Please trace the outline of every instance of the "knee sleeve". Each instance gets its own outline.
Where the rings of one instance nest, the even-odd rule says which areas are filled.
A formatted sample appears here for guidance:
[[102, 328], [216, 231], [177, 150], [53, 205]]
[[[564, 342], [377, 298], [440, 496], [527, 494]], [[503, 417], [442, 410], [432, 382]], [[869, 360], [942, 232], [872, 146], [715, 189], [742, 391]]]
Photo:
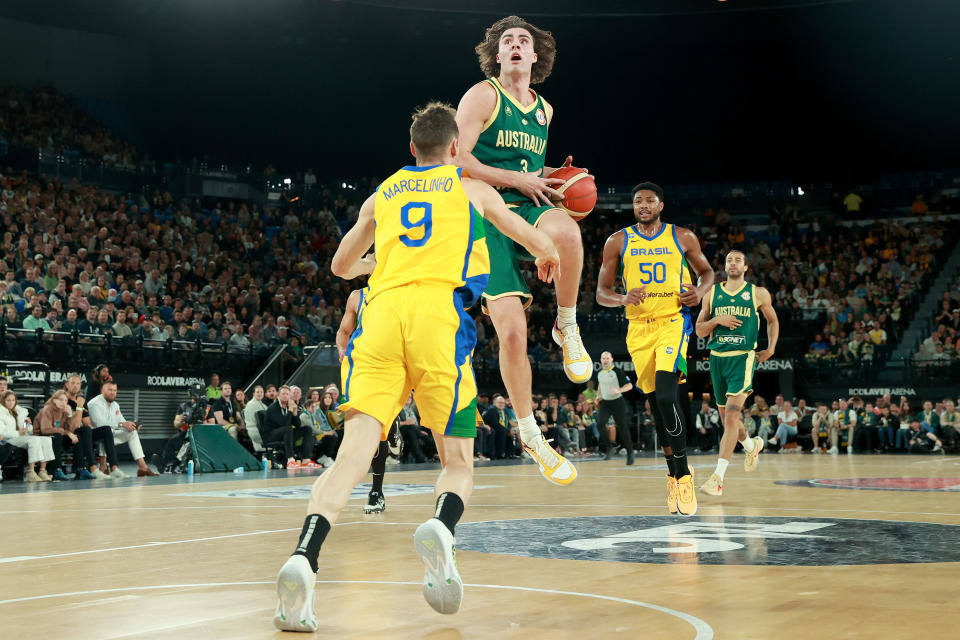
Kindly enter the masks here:
[[678, 381], [677, 374], [671, 372], [657, 371], [655, 379], [656, 391], [656, 406], [663, 419], [663, 429], [666, 439], [665, 443], [672, 447], [675, 455], [685, 450], [685, 425], [682, 414], [679, 409], [677, 397]]

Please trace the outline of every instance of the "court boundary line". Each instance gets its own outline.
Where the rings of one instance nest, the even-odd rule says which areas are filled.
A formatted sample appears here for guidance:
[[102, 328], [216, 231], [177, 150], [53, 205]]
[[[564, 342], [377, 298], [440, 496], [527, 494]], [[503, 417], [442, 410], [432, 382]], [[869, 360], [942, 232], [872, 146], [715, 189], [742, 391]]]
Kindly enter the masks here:
[[[274, 530], [259, 530], [251, 532], [182, 540], [158, 541], [142, 544], [111, 548], [95, 549], [37, 556], [22, 556], [0, 557], [0, 564], [5, 564], [35, 560], [42, 560], [100, 553], [149, 548], [208, 541], [269, 534], [275, 533], [300, 531], [301, 527]], [[421, 523], [402, 523], [371, 520], [360, 520], [356, 521], [338, 522], [332, 526], [342, 526], [358, 524], [402, 525], [407, 526], [417, 526]]]
[[[590, 598], [637, 606], [669, 615], [688, 623], [694, 628], [696, 634], [693, 640], [714, 640], [714, 630], [707, 622], [691, 614], [652, 603], [593, 593], [557, 590], [513, 585], [478, 584], [465, 583], [464, 587], [488, 589], [498, 589]], [[154, 585], [79, 591], [54, 594], [45, 594], [4, 600], [0, 600], [0, 606], [10, 604], [48, 599], [129, 591], [143, 591], [163, 589], [185, 589], [233, 586], [274, 585], [275, 581], [247, 581], [245, 582], [201, 583], [166, 585]], [[318, 580], [316, 584], [354, 584], [404, 586], [422, 586], [422, 582], [406, 581], [347, 580]]]

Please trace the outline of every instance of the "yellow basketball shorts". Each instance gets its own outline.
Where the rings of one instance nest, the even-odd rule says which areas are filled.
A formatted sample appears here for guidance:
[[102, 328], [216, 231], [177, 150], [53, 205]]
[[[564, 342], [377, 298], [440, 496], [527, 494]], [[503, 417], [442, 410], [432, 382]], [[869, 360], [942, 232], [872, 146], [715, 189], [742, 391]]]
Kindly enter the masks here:
[[463, 308], [458, 294], [447, 288], [407, 286], [388, 290], [377, 295], [361, 311], [341, 365], [342, 384], [344, 399], [340, 406], [342, 411], [355, 410], [373, 417], [382, 424], [385, 436], [412, 388], [422, 424], [439, 434], [460, 437], [476, 437], [476, 383], [472, 366], [472, 353], [476, 343], [476, 328], [473, 320]]
[[630, 320], [627, 335], [627, 347], [635, 366], [638, 388], [644, 393], [652, 393], [655, 389], [655, 373], [661, 371], [687, 373], [686, 353], [690, 332], [690, 323], [686, 313], [675, 316], [651, 320]]

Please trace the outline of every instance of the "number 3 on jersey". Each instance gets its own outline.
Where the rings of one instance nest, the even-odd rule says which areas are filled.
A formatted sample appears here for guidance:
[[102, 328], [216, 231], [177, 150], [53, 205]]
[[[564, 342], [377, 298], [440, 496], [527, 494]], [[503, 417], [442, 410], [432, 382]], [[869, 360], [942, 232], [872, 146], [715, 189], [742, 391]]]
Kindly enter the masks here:
[[[423, 229], [421, 232], [413, 234], [413, 236], [406, 234], [399, 236], [399, 240], [407, 247], [421, 247], [425, 245], [432, 235], [432, 204], [429, 202], [411, 202], [404, 205], [401, 209], [401, 223], [403, 227], [409, 230]], [[416, 222], [411, 221], [411, 211], [417, 212], [418, 211], [422, 212], [419, 216]]]
[[643, 277], [640, 280], [641, 284], [648, 284], [652, 282], [661, 283], [666, 281], [666, 264], [662, 262], [656, 263], [639, 263], [638, 267]]

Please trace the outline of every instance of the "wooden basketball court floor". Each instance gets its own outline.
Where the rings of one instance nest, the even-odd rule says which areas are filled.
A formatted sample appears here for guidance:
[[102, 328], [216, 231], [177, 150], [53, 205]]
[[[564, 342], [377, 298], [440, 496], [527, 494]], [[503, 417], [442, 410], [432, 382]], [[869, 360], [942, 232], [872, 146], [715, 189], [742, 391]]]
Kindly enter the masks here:
[[[366, 488], [360, 486], [323, 548], [317, 593], [322, 637], [450, 640], [505, 638], [637, 638], [669, 640], [723, 638], [956, 638], [960, 540], [960, 457], [763, 455], [757, 473], [744, 474], [739, 453], [730, 465], [722, 498], [700, 497], [700, 512], [691, 520], [666, 515], [663, 460], [641, 458], [630, 468], [621, 459], [580, 461], [580, 478], [570, 487], [555, 487], [541, 478], [532, 464], [477, 467], [475, 494], [457, 531], [459, 567], [467, 585], [462, 610], [452, 617], [435, 614], [420, 596], [421, 566], [412, 548], [412, 532], [432, 512], [434, 468], [387, 467], [387, 512], [377, 516], [363, 516]], [[0, 491], [0, 638], [39, 636], [68, 640], [310, 637], [276, 632], [271, 625], [275, 572], [295, 546], [312, 477], [304, 472], [199, 475], [33, 486], [6, 481]], [[692, 458], [701, 481], [713, 470], [715, 456]]]

